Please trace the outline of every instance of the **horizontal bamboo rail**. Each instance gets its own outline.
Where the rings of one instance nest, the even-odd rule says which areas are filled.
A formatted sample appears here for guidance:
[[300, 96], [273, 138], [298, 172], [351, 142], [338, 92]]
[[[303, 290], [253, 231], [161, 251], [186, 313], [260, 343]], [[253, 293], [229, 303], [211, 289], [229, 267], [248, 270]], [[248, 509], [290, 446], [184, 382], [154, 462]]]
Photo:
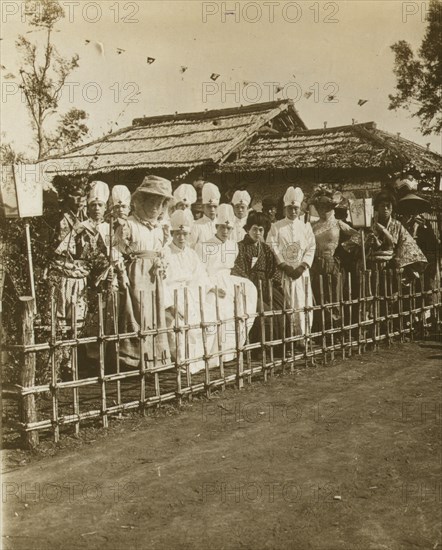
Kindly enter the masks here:
[[[10, 422], [11, 427], [21, 433], [28, 448], [37, 446], [39, 432], [50, 431], [55, 441], [59, 441], [61, 429], [72, 430], [77, 435], [85, 422], [98, 419], [103, 427], [107, 427], [110, 418], [136, 409], [143, 413], [148, 408], [171, 402], [179, 403], [203, 392], [209, 398], [214, 390], [223, 391], [229, 384], [240, 388], [259, 379], [266, 380], [278, 371], [316, 365], [321, 359], [324, 365], [337, 356], [341, 359], [379, 347], [381, 343], [390, 344], [395, 339], [423, 337], [429, 328], [440, 332], [441, 286], [439, 280], [431, 285], [424, 278], [405, 285], [402, 272], [368, 271], [357, 274], [341, 274], [335, 279], [320, 276], [313, 305], [295, 309], [291, 284], [285, 292], [268, 282], [266, 295], [260, 284], [256, 307], [250, 310], [251, 297], [246, 295], [244, 285], [237, 285], [230, 297], [220, 298], [216, 288], [211, 306], [203, 288], [197, 289], [197, 299], [193, 302], [188, 288], [175, 290], [172, 313], [166, 327], [155, 322], [131, 332], [119, 332], [119, 293], [98, 294], [94, 323], [79, 323], [76, 305], [72, 300], [72, 318], [69, 326], [58, 327], [55, 298], [52, 294], [50, 306], [51, 322], [44, 341], [34, 342], [32, 303], [23, 299], [23, 344], [4, 346], [8, 353], [22, 355], [21, 384], [3, 387], [4, 398], [16, 397], [21, 409], [20, 420]], [[138, 340], [140, 361], [138, 367], [123, 368], [122, 349], [128, 339]], [[44, 384], [35, 385], [35, 367], [45, 359], [50, 366], [50, 379]], [[149, 312], [157, 319], [157, 298], [153, 296], [140, 296], [142, 314]], [[70, 380], [60, 380], [60, 353], [68, 354], [71, 371]], [[159, 356], [155, 344], [158, 338], [170, 348], [171, 356], [165, 360]], [[84, 373], [85, 354], [95, 349], [95, 364]], [[305, 294], [311, 293], [310, 283], [305, 280]], [[146, 360], [152, 347], [154, 355]], [[232, 301], [226, 309], [226, 298]], [[277, 301], [278, 292], [284, 298]], [[232, 315], [223, 315], [227, 309]]]

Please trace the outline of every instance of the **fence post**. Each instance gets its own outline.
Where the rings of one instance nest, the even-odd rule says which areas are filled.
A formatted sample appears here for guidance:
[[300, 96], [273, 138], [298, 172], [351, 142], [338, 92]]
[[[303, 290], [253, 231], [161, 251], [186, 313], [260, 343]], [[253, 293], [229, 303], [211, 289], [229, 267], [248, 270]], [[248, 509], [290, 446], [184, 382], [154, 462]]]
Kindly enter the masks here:
[[[34, 323], [34, 298], [25, 296], [20, 298], [22, 305], [22, 338], [23, 346], [32, 345], [35, 343], [33, 321]], [[32, 388], [35, 384], [36, 357], [34, 352], [30, 353], [25, 352], [24, 355], [20, 381], [22, 388]], [[21, 402], [21, 420], [25, 425], [37, 421], [37, 414], [34, 394], [23, 395]], [[36, 447], [39, 443], [39, 436], [38, 431], [25, 431], [22, 438], [23, 442], [26, 447], [31, 449]]]

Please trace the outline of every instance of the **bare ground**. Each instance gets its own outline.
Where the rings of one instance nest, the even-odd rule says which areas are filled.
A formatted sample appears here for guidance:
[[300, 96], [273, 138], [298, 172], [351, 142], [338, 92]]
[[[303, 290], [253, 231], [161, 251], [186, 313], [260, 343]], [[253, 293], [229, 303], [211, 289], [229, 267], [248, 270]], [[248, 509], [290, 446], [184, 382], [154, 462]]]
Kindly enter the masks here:
[[441, 548], [442, 498], [441, 473], [441, 368], [442, 349], [440, 344], [427, 342], [397, 345], [326, 367], [301, 370], [292, 376], [276, 377], [266, 384], [256, 384], [241, 391], [229, 390], [210, 401], [194, 400], [178, 413], [169, 408], [144, 418], [133, 416], [122, 421], [113, 421], [110, 430], [84, 430], [81, 440], [65, 439], [58, 447], [45, 442], [38, 454], [4, 450], [3, 503], [3, 548], [8, 549], [44, 550], [61, 549], [256, 549], [302, 549], [347, 550]]

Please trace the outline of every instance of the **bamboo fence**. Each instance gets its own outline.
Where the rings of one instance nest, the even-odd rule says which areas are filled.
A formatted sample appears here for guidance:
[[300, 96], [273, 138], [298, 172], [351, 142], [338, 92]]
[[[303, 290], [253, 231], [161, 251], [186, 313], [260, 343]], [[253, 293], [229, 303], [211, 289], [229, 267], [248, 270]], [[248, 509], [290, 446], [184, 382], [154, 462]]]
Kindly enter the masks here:
[[[256, 311], [248, 312], [244, 286], [235, 286], [233, 318], [224, 319], [221, 314], [222, 298], [215, 292], [215, 318], [209, 318], [204, 290], [199, 288], [199, 304], [191, 304], [187, 287], [174, 292], [174, 317], [167, 327], [151, 326], [129, 333], [120, 333], [118, 329], [118, 292], [97, 295], [98, 323], [94, 324], [95, 335], [86, 329], [80, 330], [73, 301], [71, 325], [61, 332], [57, 327], [55, 297], [51, 298], [51, 320], [49, 334], [41, 342], [35, 342], [32, 298], [22, 298], [23, 344], [4, 347], [9, 354], [20, 354], [22, 369], [20, 384], [7, 388], [7, 394], [19, 403], [20, 419], [11, 424], [22, 436], [24, 444], [30, 448], [38, 445], [40, 432], [51, 433], [55, 442], [59, 440], [61, 431], [78, 434], [82, 426], [94, 419], [107, 428], [110, 416], [121, 416], [125, 411], [138, 410], [144, 414], [147, 408], [170, 402], [179, 403], [201, 393], [209, 398], [214, 390], [222, 391], [229, 385], [239, 388], [260, 379], [265, 381], [279, 372], [317, 365], [378, 349], [381, 344], [423, 338], [429, 330], [439, 333], [441, 302], [440, 278], [431, 285], [423, 277], [405, 285], [402, 272], [376, 270], [338, 276], [333, 279], [329, 276], [319, 277], [319, 293], [313, 306], [297, 309], [291, 307], [293, 296], [285, 295], [282, 309], [274, 309], [272, 284], [265, 299], [260, 285]], [[146, 343], [171, 337], [173, 359], [165, 362], [155, 354], [150, 364], [141, 359], [138, 369], [125, 369], [120, 357], [121, 343], [128, 338], [138, 338], [141, 358], [145, 357]], [[47, 384], [35, 385], [36, 366], [43, 356], [50, 362], [50, 379]], [[81, 359], [91, 345], [98, 349], [98, 359], [86, 369], [82, 368]], [[201, 335], [202, 353], [198, 356], [190, 356], [190, 336], [196, 332]], [[59, 356], [62, 351], [69, 359], [70, 375], [68, 380], [61, 380]], [[141, 296], [142, 308], [155, 308], [156, 296]], [[234, 347], [226, 348], [226, 329], [234, 326]], [[293, 320], [296, 314], [303, 314], [304, 324], [303, 331], [295, 331]], [[191, 306], [199, 312], [199, 322], [192, 324], [188, 320]], [[192, 374], [192, 366], [196, 361], [205, 362], [202, 371]], [[224, 356], [234, 353], [234, 361], [225, 362]], [[250, 338], [249, 328], [255, 322], [254, 338]], [[214, 336], [215, 345], [209, 347], [209, 334]], [[307, 295], [312, 292], [308, 282], [305, 289]], [[185, 304], [180, 314], [178, 303]], [[313, 325], [308, 321], [313, 314]]]

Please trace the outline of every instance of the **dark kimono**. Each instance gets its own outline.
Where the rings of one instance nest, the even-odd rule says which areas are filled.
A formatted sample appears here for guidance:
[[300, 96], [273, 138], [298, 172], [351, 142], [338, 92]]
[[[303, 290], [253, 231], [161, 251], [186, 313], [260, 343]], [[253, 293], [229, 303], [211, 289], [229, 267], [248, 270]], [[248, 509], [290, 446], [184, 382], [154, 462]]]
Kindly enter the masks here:
[[[253, 282], [259, 292], [260, 281], [262, 286], [262, 298], [265, 311], [274, 310], [282, 310], [284, 305], [284, 299], [281, 287], [281, 275], [278, 269], [278, 262], [271, 248], [267, 243], [260, 241], [256, 243], [247, 235], [238, 244], [239, 252], [232, 270], [230, 274], [240, 277], [246, 278]], [[273, 329], [273, 339], [278, 339], [282, 337], [282, 316], [277, 316]], [[260, 329], [259, 318], [257, 318], [250, 333], [250, 341], [255, 342], [260, 340]], [[272, 309], [270, 306], [270, 284], [272, 284], [273, 294], [273, 300]], [[258, 296], [258, 309], [260, 300]]]

